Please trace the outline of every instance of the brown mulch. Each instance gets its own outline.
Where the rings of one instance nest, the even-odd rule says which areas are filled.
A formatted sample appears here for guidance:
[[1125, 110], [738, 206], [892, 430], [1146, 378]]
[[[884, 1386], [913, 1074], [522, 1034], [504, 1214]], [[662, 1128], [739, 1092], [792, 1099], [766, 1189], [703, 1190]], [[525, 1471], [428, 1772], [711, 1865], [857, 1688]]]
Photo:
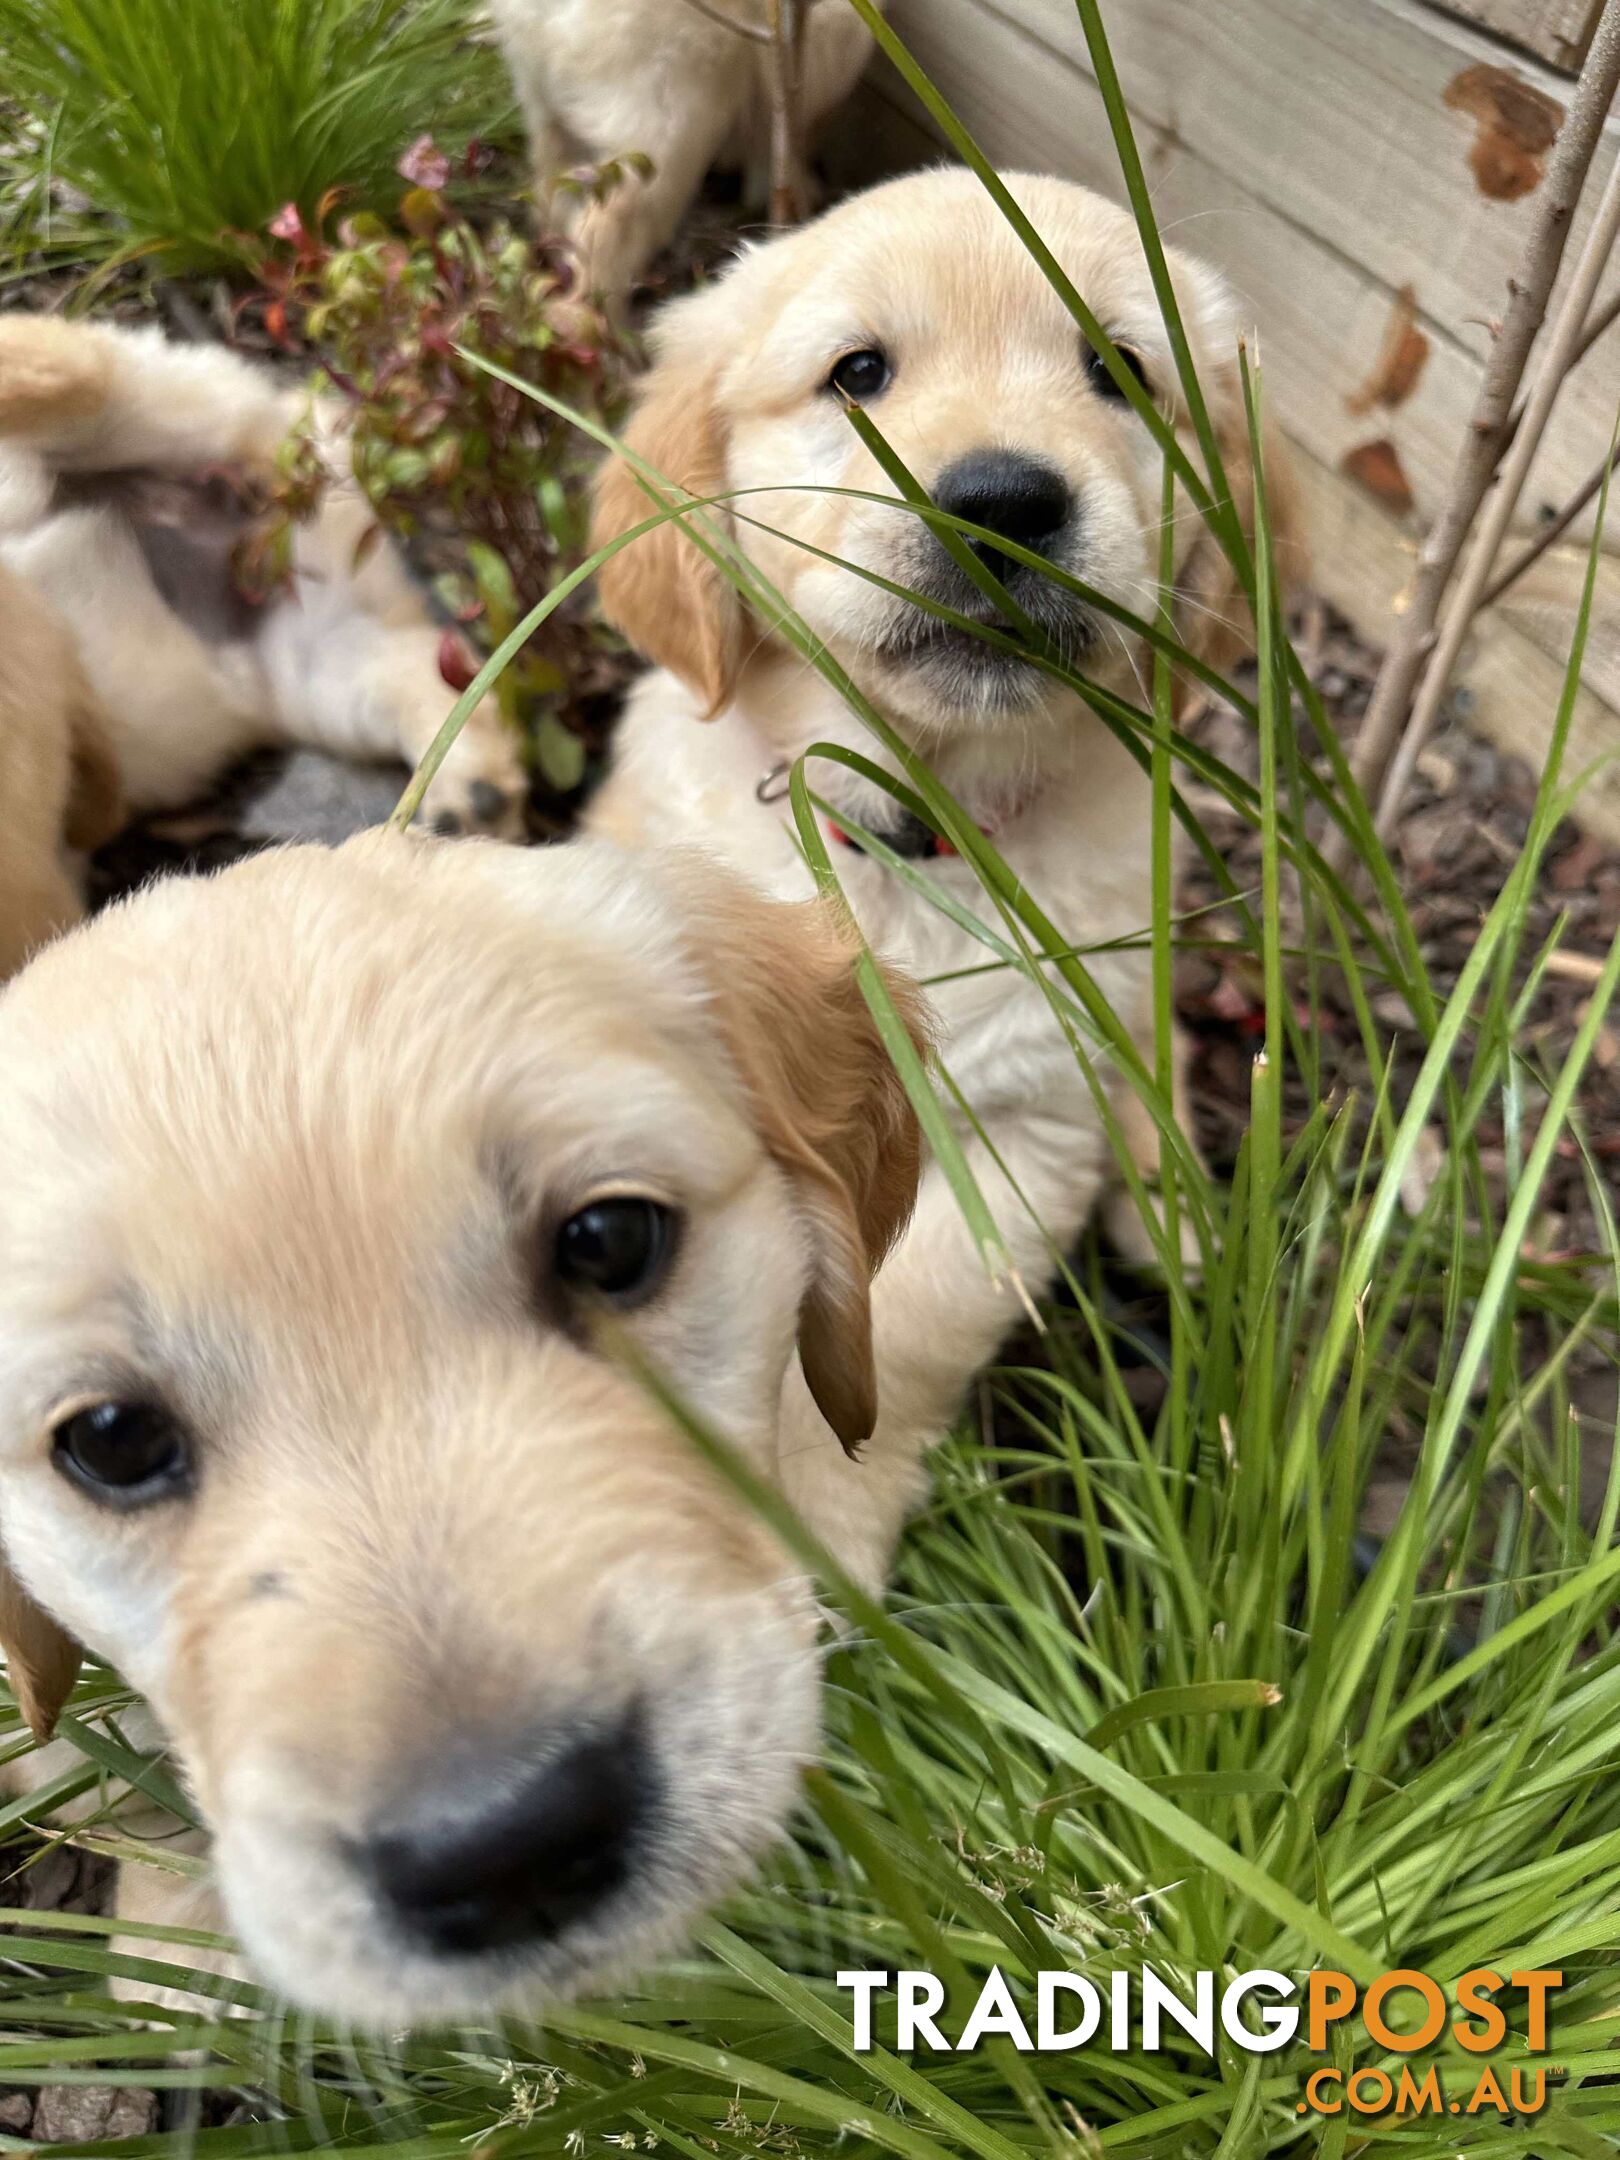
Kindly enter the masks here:
[[[143, 2136], [157, 2120], [157, 2096], [144, 2090], [94, 2086], [25, 2088], [0, 2086], [0, 2133], [38, 2143], [89, 2143], [100, 2138]], [[102, 1913], [110, 1909], [115, 1869], [110, 1861], [61, 1842], [48, 1846], [0, 1853], [0, 1903], [32, 1912]], [[0, 1931], [0, 1955], [3, 1947], [7, 1930]]]
[[[1471, 952], [1481, 924], [1525, 841], [1539, 777], [1523, 759], [1500, 751], [1469, 728], [1467, 696], [1459, 695], [1420, 760], [1390, 850], [1418, 943], [1438, 998], [1450, 994]], [[1192, 927], [1197, 938], [1230, 941], [1232, 953], [1186, 955], [1178, 968], [1178, 1011], [1196, 1046], [1191, 1078], [1201, 1137], [1216, 1163], [1231, 1162], [1248, 1121], [1250, 1067], [1264, 1024], [1257, 971], [1210, 872], [1193, 861], [1181, 878], [1180, 903], [1187, 910], [1215, 907]], [[1562, 922], [1559, 956], [1545, 977], [1518, 1043], [1528, 1068], [1526, 1118], [1534, 1120], [1536, 1070], [1557, 1071], [1588, 1009], [1593, 980], [1620, 928], [1620, 850], [1566, 822], [1555, 831], [1531, 911], [1525, 953], [1534, 954]], [[1341, 743], [1352, 744], [1371, 691], [1379, 654], [1318, 609], [1299, 642]], [[1572, 1138], [1559, 1145], [1534, 1243], [1545, 1254], [1592, 1250], [1596, 1232], [1580, 1150]], [[1602, 1030], [1580, 1092], [1578, 1109], [1591, 1154], [1601, 1168], [1620, 1162], [1620, 1020]], [[1316, 1016], [1325, 1084], [1367, 1096], [1371, 1079], [1353, 1010], [1330, 957]], [[1208, 791], [1194, 789], [1194, 805], [1240, 891], [1259, 895], [1260, 834]], [[1415, 1076], [1424, 1047], [1402, 995], [1391, 986], [1372, 993], [1371, 1010], [1401, 1083]], [[1196, 739], [1249, 779], [1257, 776], [1253, 732], [1230, 709], [1210, 707], [1191, 724]], [[1480, 1130], [1485, 1168], [1505, 1178], [1504, 1134], [1489, 1118]], [[1285, 896], [1285, 934], [1303, 939], [1298, 904]], [[1296, 1083], [1290, 1111], [1300, 1122], [1310, 1109]]]

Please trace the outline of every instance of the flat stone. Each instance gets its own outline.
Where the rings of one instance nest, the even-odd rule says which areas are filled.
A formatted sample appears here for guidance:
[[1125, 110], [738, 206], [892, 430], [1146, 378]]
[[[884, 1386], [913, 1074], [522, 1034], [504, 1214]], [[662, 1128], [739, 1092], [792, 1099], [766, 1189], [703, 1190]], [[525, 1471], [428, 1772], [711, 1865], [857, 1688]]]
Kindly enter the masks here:
[[158, 2114], [157, 2094], [138, 2088], [86, 2085], [82, 2086], [42, 2086], [36, 2096], [31, 2134], [37, 2144], [72, 2144], [148, 2135], [155, 2127]]
[[361, 766], [338, 761], [312, 751], [296, 751], [245, 805], [238, 827], [244, 838], [334, 843], [387, 821], [409, 778], [403, 767]]

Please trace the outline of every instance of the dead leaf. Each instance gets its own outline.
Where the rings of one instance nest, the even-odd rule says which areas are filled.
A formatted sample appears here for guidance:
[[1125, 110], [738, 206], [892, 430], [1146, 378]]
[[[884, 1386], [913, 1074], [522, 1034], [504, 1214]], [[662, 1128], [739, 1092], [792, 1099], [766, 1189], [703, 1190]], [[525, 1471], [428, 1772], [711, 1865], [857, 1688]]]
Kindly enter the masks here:
[[1340, 463], [1345, 474], [1398, 516], [1409, 515], [1415, 505], [1415, 498], [1394, 443], [1386, 437], [1374, 439], [1351, 449]]
[[1394, 411], [1413, 394], [1425, 369], [1431, 349], [1429, 339], [1418, 325], [1415, 288], [1404, 284], [1397, 293], [1384, 342], [1373, 371], [1361, 388], [1346, 398], [1346, 408], [1352, 415], [1363, 416], [1379, 406]]
[[1522, 76], [1497, 64], [1479, 63], [1463, 71], [1448, 84], [1443, 98], [1447, 107], [1470, 115], [1478, 123], [1468, 159], [1480, 192], [1491, 200], [1512, 202], [1531, 192], [1542, 180], [1546, 157], [1564, 120], [1564, 108]]

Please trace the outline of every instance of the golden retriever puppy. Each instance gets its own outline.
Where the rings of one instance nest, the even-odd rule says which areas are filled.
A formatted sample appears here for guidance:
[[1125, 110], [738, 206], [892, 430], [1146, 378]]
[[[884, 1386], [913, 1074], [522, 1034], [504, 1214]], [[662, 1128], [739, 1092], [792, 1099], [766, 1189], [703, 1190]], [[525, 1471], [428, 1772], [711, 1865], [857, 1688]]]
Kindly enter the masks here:
[[794, 1350], [832, 1428], [853, 1448], [875, 1422], [867, 1283], [915, 1195], [918, 1130], [855, 982], [847, 930], [829, 911], [781, 908], [700, 858], [626, 858], [602, 841], [536, 852], [371, 833], [333, 852], [302, 847], [149, 889], [51, 946], [0, 995], [0, 1634], [25, 1715], [47, 1733], [86, 1645], [141, 1689], [171, 1740], [210, 1830], [223, 1909], [258, 1973], [297, 2002], [373, 2025], [432, 2022], [530, 2003], [646, 1960], [737, 1878], [781, 1827], [817, 1729], [816, 1612], [802, 1571], [634, 1375], [639, 1357], [765, 1478], [780, 1477], [782, 1376]]
[[[492, 0], [493, 22], [520, 98], [541, 200], [551, 194], [560, 169], [640, 151], [653, 162], [649, 176], [628, 179], [603, 203], [556, 204], [571, 225], [586, 287], [620, 302], [659, 248], [667, 244], [710, 168], [723, 161], [742, 166], [749, 199], [764, 204], [769, 166], [768, 50], [759, 40], [771, 17], [766, 0]], [[845, 0], [813, 0], [805, 23], [797, 103], [802, 125], [810, 132], [853, 91], [871, 50], [871, 37]]]
[[23, 580], [0, 566], [0, 982], [16, 971], [39, 945], [79, 920], [84, 910], [68, 852], [93, 848], [111, 836], [119, 821], [120, 799], [105, 717], [84, 674], [71, 636], [59, 618]]
[[[700, 497], [746, 490], [719, 522], [906, 740], [924, 755], [1086, 960], [1095, 982], [1150, 1059], [1150, 785], [1142, 767], [1068, 687], [828, 559], [840, 558], [984, 622], [996, 611], [915, 514], [888, 507], [897, 491], [845, 417], [857, 403], [940, 506], [1042, 554], [1143, 617], [1155, 612], [1161, 452], [1010, 227], [969, 171], [935, 169], [877, 187], [797, 232], [748, 250], [712, 287], [671, 305], [653, 325], [654, 363], [626, 438], [635, 452]], [[606, 611], [658, 666], [634, 691], [593, 825], [631, 846], [668, 833], [720, 850], [767, 891], [799, 894], [809, 876], [782, 800], [788, 764], [817, 741], [878, 754], [861, 721], [674, 524], [622, 550], [601, 577]], [[877, 951], [937, 990], [943, 1062], [984, 1131], [962, 1135], [1024, 1287], [1036, 1291], [1117, 1175], [1098, 1105], [1047, 998], [875, 855], [843, 845], [836, 865], [863, 929]], [[790, 1493], [819, 1529], [854, 1520], [870, 1579], [881, 1579], [923, 1455], [1021, 1310], [1015, 1283], [991, 1278], [942, 1175], [927, 1175], [913, 1225], [880, 1284], [875, 1308], [883, 1420], [860, 1466], [847, 1463], [796, 1378], [784, 1406]], [[1054, 178], [1012, 176], [1008, 184], [1074, 283], [1163, 409], [1187, 423], [1148, 270], [1129, 216], [1093, 194]], [[1142, 701], [1146, 656], [1084, 602], [982, 541], [977, 550], [1053, 646], [1098, 681]], [[1237, 311], [1217, 275], [1176, 251], [1172, 274], [1235, 490], [1244, 498], [1249, 460], [1236, 360]], [[811, 780], [844, 820], [884, 836], [955, 907], [986, 911], [978, 881], [879, 788], [825, 761]], [[1185, 504], [1177, 526], [1182, 636], [1209, 653], [1242, 644], [1237, 583]], [[622, 460], [600, 480], [597, 539], [604, 542], [647, 516], [648, 498]], [[1156, 1168], [1157, 1131], [1102, 1049], [1095, 1066], [1144, 1162]], [[1274, 473], [1274, 515], [1286, 524], [1287, 497]]]
[[[442, 634], [395, 548], [374, 540], [372, 512], [347, 470], [341, 431], [334, 426], [329, 450], [339, 474], [314, 518], [297, 530], [289, 588], [254, 606], [237, 589], [232, 552], [251, 524], [229, 481], [264, 472], [306, 404], [304, 394], [218, 346], [171, 344], [160, 332], [16, 314], [0, 319], [0, 558], [44, 594], [74, 632], [87, 674], [114, 721], [114, 750], [132, 812], [177, 807], [206, 790], [234, 760], [254, 749], [298, 742], [350, 757], [416, 762], [444, 720], [456, 694], [440, 673]], [[493, 700], [482, 701], [430, 790], [423, 813], [457, 828], [517, 835], [525, 786], [519, 755]]]

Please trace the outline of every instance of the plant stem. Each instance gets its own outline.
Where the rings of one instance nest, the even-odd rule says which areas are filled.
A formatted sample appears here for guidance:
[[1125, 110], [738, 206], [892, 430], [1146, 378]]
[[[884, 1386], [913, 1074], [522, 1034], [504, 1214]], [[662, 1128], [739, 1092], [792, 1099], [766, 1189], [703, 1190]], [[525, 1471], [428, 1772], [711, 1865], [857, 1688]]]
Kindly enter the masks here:
[[770, 58], [771, 153], [770, 220], [774, 227], [785, 228], [801, 222], [806, 212], [803, 184], [804, 163], [800, 104], [803, 46], [807, 11], [805, 0], [770, 0], [769, 22]]
[[[1620, 0], [1607, 1], [1542, 187], [1540, 210], [1519, 267], [1510, 283], [1510, 306], [1494, 341], [1446, 502], [1423, 544], [1410, 606], [1399, 619], [1355, 748], [1351, 770], [1369, 797], [1379, 791], [1433, 643], [1441, 604], [1506, 446], [1520, 384], [1561, 264], [1573, 216], [1620, 80]], [[1341, 836], [1333, 833], [1324, 852], [1342, 868], [1345, 850]]]
[[1620, 440], [1605, 456], [1548, 523], [1488, 586], [1478, 603], [1481, 610], [1493, 605], [1553, 546], [1560, 540], [1579, 516], [1598, 495], [1606, 478], [1620, 467]]
[[1406, 726], [1387, 770], [1377, 812], [1378, 831], [1386, 838], [1418, 755], [1432, 729], [1470, 624], [1482, 605], [1484, 591], [1542, 439], [1620, 227], [1620, 162], [1618, 158], [1611, 170], [1577, 267], [1550, 331], [1525, 408], [1524, 418], [1505, 456], [1468, 551], [1468, 558], [1439, 630]]
[[[1579, 366], [1593, 347], [1620, 317], [1620, 292], [1616, 292], [1592, 313], [1584, 326], [1570, 361], [1570, 373]], [[1516, 406], [1509, 424], [1510, 435], [1517, 430], [1524, 416], [1525, 404], [1522, 400]]]

